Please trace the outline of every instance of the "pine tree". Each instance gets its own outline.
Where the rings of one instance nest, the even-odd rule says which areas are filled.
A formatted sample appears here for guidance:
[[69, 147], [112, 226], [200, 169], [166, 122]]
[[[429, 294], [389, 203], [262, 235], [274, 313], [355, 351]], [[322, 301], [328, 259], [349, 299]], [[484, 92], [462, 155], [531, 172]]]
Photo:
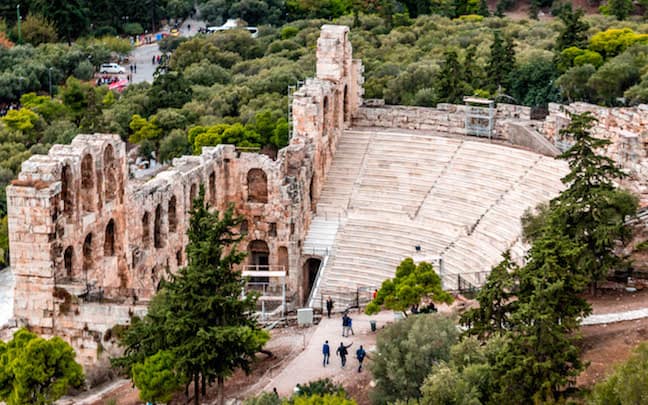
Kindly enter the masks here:
[[634, 6], [632, 0], [608, 0], [607, 5], [611, 14], [615, 16], [620, 20], [625, 20], [632, 11]]
[[459, 63], [457, 53], [453, 50], [446, 50], [444, 54], [444, 60], [441, 71], [437, 75], [436, 85], [439, 103], [440, 102], [455, 104], [461, 103], [466, 89], [466, 85], [464, 81], [464, 76], [462, 67]]
[[137, 363], [144, 364], [146, 359], [162, 350], [168, 350], [176, 359], [175, 366], [188, 380], [194, 382], [194, 403], [198, 405], [200, 385], [204, 396], [207, 384], [217, 381], [219, 389], [219, 403], [223, 404], [223, 381], [238, 367], [248, 372], [254, 354], [260, 350], [269, 337], [267, 332], [258, 328], [252, 314], [257, 299], [252, 295], [240, 298], [243, 282], [240, 273], [233, 268], [244, 260], [245, 254], [237, 251], [237, 244], [241, 237], [232, 230], [242, 219], [234, 216], [232, 207], [226, 210], [220, 219], [218, 212], [210, 212], [204, 202], [204, 190], [202, 186], [199, 196], [193, 203], [188, 233], [189, 241], [187, 248], [188, 266], [171, 275], [169, 281], [162, 282], [161, 291], [154, 299], [145, 318], [139, 321], [135, 320], [121, 341], [126, 347], [125, 357], [113, 361], [115, 365], [128, 368]]
[[587, 44], [587, 31], [589, 27], [588, 23], [582, 20], [584, 13], [582, 9], [573, 10], [570, 3], [566, 3], [561, 9], [559, 16], [564, 25], [557, 40], [556, 49], [559, 52], [570, 47], [584, 48]]
[[487, 2], [486, 0], [480, 0], [478, 15], [480, 15], [484, 17], [489, 17], [490, 15], [490, 13]]
[[509, 77], [515, 66], [515, 52], [513, 40], [509, 37], [503, 40], [500, 32], [495, 30], [493, 42], [490, 48], [490, 56], [487, 67], [488, 89], [493, 93], [507, 88]]

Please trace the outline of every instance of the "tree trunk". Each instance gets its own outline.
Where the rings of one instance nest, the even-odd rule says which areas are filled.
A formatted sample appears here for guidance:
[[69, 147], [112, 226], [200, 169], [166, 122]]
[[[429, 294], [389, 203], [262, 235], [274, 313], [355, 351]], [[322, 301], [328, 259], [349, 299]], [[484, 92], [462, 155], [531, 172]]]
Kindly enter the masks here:
[[185, 386], [185, 396], [187, 403], [189, 400], [189, 387], [190, 383], [187, 383]]
[[207, 384], [205, 375], [203, 374], [201, 377], [201, 393], [203, 398], [207, 397], [206, 396], [206, 386]]
[[224, 377], [220, 376], [218, 376], [218, 397], [217, 404], [219, 405], [223, 405], [225, 404], [224, 399]]
[[199, 405], [199, 377], [197, 372], [195, 373], [194, 374], [194, 405]]
[[274, 357], [273, 353], [271, 351], [263, 349], [262, 349], [260, 350], [259, 351], [259, 352], [268, 356], [269, 358]]

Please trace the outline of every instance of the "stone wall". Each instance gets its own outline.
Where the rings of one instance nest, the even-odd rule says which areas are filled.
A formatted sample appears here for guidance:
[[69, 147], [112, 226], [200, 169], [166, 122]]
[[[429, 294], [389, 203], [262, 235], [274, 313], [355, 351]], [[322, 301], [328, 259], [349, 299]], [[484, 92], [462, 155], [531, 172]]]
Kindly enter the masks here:
[[[382, 106], [378, 103], [378, 107], [361, 107], [354, 117], [353, 123], [358, 126], [371, 127], [397, 128], [413, 130], [424, 130], [459, 135], [464, 135], [468, 134], [465, 123], [467, 106], [463, 105], [445, 104], [438, 104], [436, 108], [404, 106]], [[504, 120], [511, 119], [530, 120], [530, 108], [526, 107], [507, 104], [497, 104], [494, 116], [494, 137], [506, 139], [507, 132]]]
[[293, 136], [288, 146], [279, 152], [276, 160], [262, 154], [244, 152], [230, 145], [203, 148], [201, 155], [174, 159], [171, 166], [151, 177], [137, 178], [129, 172], [125, 145], [116, 134], [78, 135], [70, 145], [54, 145], [47, 156], [36, 155], [24, 162], [19, 177], [7, 189], [11, 261], [16, 278], [14, 316], [17, 326], [25, 325], [45, 335], [59, 334], [73, 344], [81, 361], [87, 365], [92, 364], [100, 353], [97, 341], [112, 324], [126, 322], [129, 314], [143, 311], [167, 271], [175, 271], [186, 263], [188, 210], [200, 187], [204, 186], [206, 200], [214, 209], [223, 210], [230, 204], [246, 219], [239, 230], [244, 238], [239, 248], [248, 252], [247, 264], [264, 270], [276, 266], [287, 271], [288, 294], [298, 306], [303, 282], [301, 248], [340, 135], [362, 102], [362, 63], [353, 60], [348, 27], [324, 25], [317, 47], [317, 75], [295, 93], [293, 103]]
[[648, 145], [648, 105], [640, 105], [636, 107], [614, 108], [608, 108], [579, 102], [568, 105], [549, 104], [549, 114], [544, 121], [538, 125], [541, 132], [553, 143], [563, 142], [568, 145], [572, 140], [560, 136], [560, 130], [566, 127], [570, 121], [569, 113], [576, 113], [591, 112], [597, 120], [592, 129], [592, 134], [598, 137], [611, 140], [611, 144], [607, 147], [606, 154], [623, 167], [629, 175], [627, 179], [622, 184], [640, 196], [640, 202], [642, 206], [648, 205], [648, 156], [646, 152]]

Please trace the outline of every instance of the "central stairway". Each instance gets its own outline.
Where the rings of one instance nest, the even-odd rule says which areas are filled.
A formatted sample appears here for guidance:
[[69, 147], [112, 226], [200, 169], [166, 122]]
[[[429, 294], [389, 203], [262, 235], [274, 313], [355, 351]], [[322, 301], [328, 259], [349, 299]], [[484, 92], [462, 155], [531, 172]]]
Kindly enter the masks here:
[[428, 132], [394, 132], [361, 128], [354, 128], [343, 133], [318, 203], [317, 210], [304, 245], [304, 254], [315, 253], [325, 258], [309, 305], [319, 305], [323, 293], [343, 302], [346, 297], [336, 296], [336, 292], [379, 287], [384, 279], [393, 277], [397, 265], [406, 257], [442, 257], [442, 269], [437, 266], [446, 289], [457, 290], [461, 282], [480, 287], [491, 268], [500, 261], [502, 252], [511, 248], [513, 257], [519, 259], [525, 254], [525, 248], [520, 241], [521, 231], [520, 219], [525, 210], [556, 196], [563, 188], [560, 178], [568, 171], [565, 162], [524, 150], [475, 138], [439, 136]]

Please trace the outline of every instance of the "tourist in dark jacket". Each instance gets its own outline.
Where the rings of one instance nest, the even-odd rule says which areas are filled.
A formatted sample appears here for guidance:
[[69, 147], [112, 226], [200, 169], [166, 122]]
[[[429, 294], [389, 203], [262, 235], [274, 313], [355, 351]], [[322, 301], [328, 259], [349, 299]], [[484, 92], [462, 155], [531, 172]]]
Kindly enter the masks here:
[[346, 363], [346, 357], [348, 353], [347, 349], [352, 346], [353, 343], [350, 344], [346, 346], [345, 346], [342, 341], [336, 352], [336, 356], [337, 354], [341, 359], [341, 364], [343, 368], [345, 367]]

